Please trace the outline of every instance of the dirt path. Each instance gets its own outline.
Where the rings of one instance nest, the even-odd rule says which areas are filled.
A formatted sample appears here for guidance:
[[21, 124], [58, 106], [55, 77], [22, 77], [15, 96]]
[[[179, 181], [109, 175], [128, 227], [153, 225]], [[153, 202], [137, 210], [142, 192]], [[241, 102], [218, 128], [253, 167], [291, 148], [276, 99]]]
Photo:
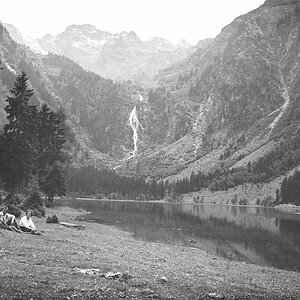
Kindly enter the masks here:
[[[39, 219], [35, 218], [34, 222], [43, 233], [42, 237], [26, 234], [21, 234], [0, 230], [0, 299], [300, 299], [300, 274], [298, 273], [225, 260], [206, 253], [200, 249], [155, 243], [136, 241], [130, 234], [108, 226], [92, 223], [80, 223], [86, 226], [85, 230], [77, 230], [54, 224], [45, 224], [45, 218]], [[81, 212], [68, 208], [48, 209], [47, 214], [57, 213], [60, 221], [67, 221], [72, 222]], [[115, 279], [102, 277], [110, 272], [120, 272], [119, 276]], [[85, 274], [86, 269], [96, 269], [90, 274]]]

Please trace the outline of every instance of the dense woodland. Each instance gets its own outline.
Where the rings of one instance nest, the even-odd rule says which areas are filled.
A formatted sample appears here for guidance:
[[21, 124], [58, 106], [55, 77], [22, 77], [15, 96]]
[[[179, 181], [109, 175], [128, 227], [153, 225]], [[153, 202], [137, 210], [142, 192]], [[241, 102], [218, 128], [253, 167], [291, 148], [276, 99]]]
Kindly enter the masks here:
[[[74, 126], [84, 128], [91, 138], [94, 143], [95, 148], [104, 153], [113, 154], [113, 145], [117, 145], [121, 144], [121, 140], [128, 135], [129, 140], [129, 133], [125, 124], [129, 115], [129, 108], [127, 104], [129, 97], [125, 84], [115, 83], [111, 80], [103, 78], [91, 72], [86, 71], [76, 63], [67, 58], [56, 55], [51, 55], [42, 58], [42, 62], [45, 67], [58, 70], [55, 75], [48, 74], [55, 90], [59, 92], [59, 96], [63, 99], [62, 104]], [[44, 101], [53, 105], [57, 105], [54, 98], [49, 93], [45, 86], [40, 73], [32, 64], [24, 59], [20, 61], [19, 68], [25, 71], [40, 97]]]
[[[6, 200], [15, 204], [25, 205], [42, 206], [42, 202], [40, 196], [40, 191], [47, 195], [48, 204], [51, 205], [55, 195], [62, 195], [66, 194], [66, 188], [64, 172], [69, 159], [69, 157], [65, 149], [67, 127], [65, 115], [62, 109], [53, 112], [44, 102], [39, 111], [36, 105], [31, 104], [30, 100], [34, 94], [34, 91], [28, 87], [28, 79], [23, 71], [16, 77], [14, 86], [10, 92], [11, 95], [7, 96], [5, 109], [7, 116], [7, 122], [4, 126], [4, 130], [0, 138], [0, 179], [1, 184], [8, 193]], [[28, 198], [22, 203], [15, 197], [16, 193], [28, 193]]]
[[164, 198], [165, 186], [162, 182], [159, 183], [153, 179], [145, 179], [141, 177], [131, 177], [121, 176], [110, 170], [99, 170], [91, 166], [87, 166], [79, 169], [75, 169], [71, 168], [69, 171], [68, 182], [68, 191], [74, 195], [79, 196], [93, 195], [100, 198], [121, 199], [128, 199], [151, 200]]
[[281, 197], [282, 203], [291, 203], [300, 206], [300, 171], [296, 171], [293, 175], [288, 177], [283, 180], [281, 187]]
[[[300, 136], [298, 128], [289, 138], [282, 142], [270, 153], [253, 164], [249, 163], [246, 168], [232, 169], [220, 169], [207, 174], [200, 172], [191, 174], [190, 178], [184, 178], [171, 184], [165, 182], [147, 178], [121, 176], [110, 170], [99, 170], [93, 167], [85, 167], [78, 169], [70, 168], [67, 173], [66, 167], [70, 158], [65, 150], [68, 130], [64, 113], [62, 109], [54, 112], [44, 103], [38, 111], [33, 99], [34, 91], [28, 88], [26, 73], [22, 72], [16, 79], [14, 86], [6, 100], [7, 104], [5, 108], [8, 121], [0, 138], [1, 183], [10, 195], [22, 191], [35, 180], [38, 189], [48, 196], [48, 203], [53, 202], [54, 195], [63, 195], [67, 193], [66, 178], [69, 192], [79, 196], [91, 195], [116, 199], [130, 199], [149, 200], [167, 198], [171, 201], [178, 201], [180, 194], [201, 190], [203, 188], [208, 188], [212, 191], [223, 190], [248, 182], [256, 183], [264, 182], [297, 166], [300, 162]], [[297, 196], [299, 181], [299, 171], [287, 179], [282, 184], [279, 200], [279, 192], [276, 198], [277, 203], [299, 203]], [[155, 102], [155, 96], [151, 95], [150, 100]], [[226, 158], [225, 152], [222, 159]]]
[[[265, 182], [294, 168], [300, 163], [300, 132], [298, 128], [300, 106], [297, 100], [297, 88], [291, 96], [291, 105], [277, 126], [272, 138], [281, 141], [269, 154], [244, 168], [230, 169], [226, 166], [205, 175], [201, 170], [171, 184], [140, 177], [130, 178], [118, 175], [114, 172], [87, 167], [66, 172], [69, 158], [66, 154], [66, 140], [70, 139], [70, 130], [66, 127], [65, 111], [74, 130], [81, 130], [89, 136], [97, 149], [116, 157], [122, 157], [125, 146], [132, 147], [131, 131], [127, 123], [129, 113], [135, 103], [130, 98], [130, 88], [124, 83], [116, 83], [84, 70], [77, 64], [65, 57], [50, 54], [39, 59], [28, 57], [28, 52], [8, 37], [5, 29], [0, 23], [0, 41], [8, 61], [17, 69], [24, 70], [23, 78], [15, 76], [8, 66], [4, 64], [0, 74], [1, 84], [11, 90], [12, 96], [8, 96], [5, 110], [8, 122], [0, 131], [1, 185], [10, 193], [22, 191], [36, 179], [38, 189], [48, 195], [50, 201], [54, 195], [66, 193], [65, 178], [67, 178], [69, 192], [85, 195], [97, 195], [114, 198], [139, 199], [158, 199], [163, 198], [178, 199], [181, 194], [208, 188], [212, 191], [225, 190], [247, 182], [257, 183]], [[177, 140], [190, 131], [191, 123], [188, 115], [189, 111], [180, 107], [182, 103], [165, 87], [149, 90], [147, 107], [143, 112], [142, 103], [139, 117], [144, 127], [143, 133], [150, 145], [164, 142], [170, 129], [170, 140]], [[238, 99], [233, 103], [221, 105], [224, 109], [219, 115], [220, 119], [229, 120], [232, 128], [248, 128], [249, 124], [241, 124], [247, 119], [244, 112], [251, 111], [255, 117], [250, 123], [260, 118], [260, 114], [253, 113], [255, 104], [247, 106], [247, 99], [252, 97], [251, 91], [257, 91], [266, 84], [262, 79], [257, 86], [251, 86], [246, 90], [242, 102]], [[203, 90], [209, 77], [205, 73], [200, 76], [196, 67], [184, 75], [179, 76], [175, 91], [186, 85], [189, 89], [187, 102], [192, 102], [196, 105], [202, 98], [207, 96], [207, 91]], [[219, 159], [226, 165], [226, 161], [235, 151], [229, 145]], [[272, 111], [281, 104], [278, 98], [269, 102], [265, 111]], [[13, 100], [23, 98], [19, 117]], [[284, 193], [277, 193], [283, 202], [296, 202]], [[30, 83], [34, 90], [28, 89], [26, 73], [30, 78]], [[54, 107], [62, 106], [63, 110], [53, 111], [47, 105]], [[219, 128], [210, 123], [209, 130], [213, 132]], [[289, 190], [294, 190], [291, 178], [284, 183], [290, 183]], [[207, 73], [214, 72], [214, 68], [207, 68]], [[22, 86], [26, 89], [21, 94]], [[3, 123], [3, 113], [0, 118]], [[207, 144], [207, 151], [211, 150]], [[41, 106], [40, 102], [47, 103]]]

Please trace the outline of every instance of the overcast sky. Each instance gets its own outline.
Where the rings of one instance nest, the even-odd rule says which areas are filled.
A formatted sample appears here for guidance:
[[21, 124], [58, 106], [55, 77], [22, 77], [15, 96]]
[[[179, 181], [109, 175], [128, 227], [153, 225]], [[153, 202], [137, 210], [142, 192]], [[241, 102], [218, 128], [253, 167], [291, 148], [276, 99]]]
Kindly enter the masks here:
[[264, 0], [79, 0], [1, 0], [0, 11], [0, 21], [12, 24], [25, 34], [35, 38], [40, 37], [47, 33], [57, 34], [63, 31], [68, 25], [77, 24], [90, 24], [102, 30], [113, 33], [134, 30], [141, 39], [145, 40], [155, 36], [165, 37], [175, 44], [184, 37], [189, 43], [196, 44], [201, 38], [214, 37], [228, 24], [235, 18], [256, 8], [263, 4]]

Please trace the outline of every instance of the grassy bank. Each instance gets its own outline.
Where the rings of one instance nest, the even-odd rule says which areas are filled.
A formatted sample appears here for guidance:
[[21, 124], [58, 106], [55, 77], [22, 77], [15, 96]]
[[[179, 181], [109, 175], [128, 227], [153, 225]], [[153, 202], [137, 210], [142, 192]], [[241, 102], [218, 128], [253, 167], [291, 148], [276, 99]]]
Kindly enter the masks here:
[[[21, 234], [0, 230], [0, 299], [218, 299], [271, 299], [300, 299], [300, 274], [296, 273], [221, 259], [196, 248], [137, 241], [130, 234], [109, 226], [93, 223], [80, 222], [86, 226], [85, 230], [80, 230], [68, 228], [55, 224], [45, 224], [45, 218], [34, 218], [34, 222], [42, 232], [43, 236], [37, 236], [26, 234]], [[47, 209], [47, 214], [57, 214], [60, 221], [71, 221], [82, 212], [69, 208]], [[106, 278], [100, 275], [109, 272], [121, 272], [120, 277], [113, 279]], [[93, 274], [85, 274], [84, 269], [96, 269]]]

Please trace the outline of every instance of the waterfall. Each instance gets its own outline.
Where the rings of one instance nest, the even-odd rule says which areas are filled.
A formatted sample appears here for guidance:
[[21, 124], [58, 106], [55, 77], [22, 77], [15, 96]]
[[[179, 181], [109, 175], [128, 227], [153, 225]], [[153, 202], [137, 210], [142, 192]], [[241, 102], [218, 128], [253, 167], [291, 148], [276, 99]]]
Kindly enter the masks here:
[[142, 129], [142, 127], [138, 119], [136, 105], [132, 110], [130, 114], [129, 119], [130, 125], [133, 131], [133, 137], [134, 149], [131, 155], [128, 159], [133, 158], [136, 154], [138, 149], [137, 145], [138, 139], [138, 131], [139, 125]]
[[138, 92], [139, 98], [139, 99], [142, 103], [144, 100], [143, 96], [139, 93]]

